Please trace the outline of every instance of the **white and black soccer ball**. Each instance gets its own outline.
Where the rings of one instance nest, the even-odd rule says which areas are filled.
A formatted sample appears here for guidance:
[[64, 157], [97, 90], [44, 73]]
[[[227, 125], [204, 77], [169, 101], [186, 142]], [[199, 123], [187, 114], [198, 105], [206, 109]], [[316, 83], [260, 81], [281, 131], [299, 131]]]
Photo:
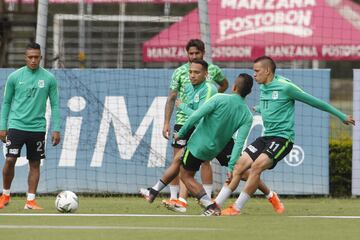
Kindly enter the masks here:
[[58, 211], [62, 213], [72, 213], [76, 211], [78, 209], [79, 205], [79, 201], [77, 196], [74, 192], [70, 191], [61, 191], [57, 196], [55, 202], [55, 206]]

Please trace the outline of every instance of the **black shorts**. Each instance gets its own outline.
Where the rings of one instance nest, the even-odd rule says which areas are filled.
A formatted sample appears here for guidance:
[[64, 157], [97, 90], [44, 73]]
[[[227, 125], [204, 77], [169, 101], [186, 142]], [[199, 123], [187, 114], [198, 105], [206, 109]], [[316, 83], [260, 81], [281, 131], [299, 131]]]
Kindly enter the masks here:
[[14, 129], [9, 129], [8, 131], [6, 144], [7, 150], [6, 157], [20, 157], [22, 148], [25, 143], [27, 152], [27, 160], [39, 160], [45, 158], [45, 132], [36, 132], [26, 131]]
[[216, 157], [221, 166], [228, 166], [228, 162], [230, 161], [231, 157], [232, 150], [234, 146], [234, 139], [231, 138], [231, 139], [224, 148]]
[[195, 127], [194, 127], [188, 131], [188, 132], [185, 136], [185, 137], [176, 141], [175, 141], [174, 137], [175, 133], [176, 133], [181, 129], [182, 125], [178, 124], [175, 124], [174, 127], [173, 133], [172, 142], [171, 146], [177, 148], [182, 148], [186, 146], [187, 142], [189, 139], [191, 135], [195, 129]]
[[268, 155], [271, 160], [272, 158], [273, 164], [269, 169], [273, 169], [276, 165], [278, 161], [282, 160], [291, 150], [293, 148], [293, 144], [290, 140], [280, 137], [273, 137], [270, 136], [266, 137], [259, 137], [245, 149], [245, 152], [249, 154], [251, 158], [255, 161], [259, 156], [262, 152]]
[[[190, 171], [194, 171], [195, 172], [199, 170], [201, 165], [201, 164], [206, 161], [197, 158], [193, 155], [192, 154], [189, 149], [185, 148], [182, 158], [182, 164], [185, 169]], [[224, 148], [221, 153], [218, 154], [216, 158], [222, 167], [223, 166], [228, 166], [228, 162], [230, 161], [231, 155], [232, 150], [234, 145], [234, 141], [232, 138]], [[213, 159], [209, 159], [208, 161], [212, 160]]]

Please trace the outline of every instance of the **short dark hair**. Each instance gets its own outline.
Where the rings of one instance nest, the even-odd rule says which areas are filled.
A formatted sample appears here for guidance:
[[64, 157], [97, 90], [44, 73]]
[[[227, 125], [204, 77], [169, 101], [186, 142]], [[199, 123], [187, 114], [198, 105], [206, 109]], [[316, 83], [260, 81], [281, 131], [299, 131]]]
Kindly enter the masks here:
[[26, 50], [31, 49], [36, 49], [40, 50], [41, 48], [39, 44], [35, 42], [31, 42], [27, 44], [26, 49]]
[[206, 71], [208, 70], [208, 63], [204, 60], [195, 60], [190, 63], [194, 63], [201, 64]]
[[202, 52], [205, 52], [205, 45], [203, 41], [199, 39], [192, 39], [190, 40], [189, 40], [186, 46], [186, 51], [190, 51], [188, 50], [192, 47], [195, 47]]
[[261, 62], [259, 61], [264, 61], [268, 64], [270, 65], [270, 70], [271, 68], [272, 73], [275, 73], [276, 69], [276, 65], [274, 61], [271, 57], [265, 55], [260, 57], [259, 57], [255, 59], [254, 63]]
[[248, 94], [250, 94], [252, 89], [253, 83], [253, 79], [251, 75], [244, 73], [242, 73], [238, 75], [238, 78], [242, 78], [244, 80], [240, 81], [236, 80], [235, 83], [236, 86], [238, 90], [238, 94], [243, 97], [245, 98]]

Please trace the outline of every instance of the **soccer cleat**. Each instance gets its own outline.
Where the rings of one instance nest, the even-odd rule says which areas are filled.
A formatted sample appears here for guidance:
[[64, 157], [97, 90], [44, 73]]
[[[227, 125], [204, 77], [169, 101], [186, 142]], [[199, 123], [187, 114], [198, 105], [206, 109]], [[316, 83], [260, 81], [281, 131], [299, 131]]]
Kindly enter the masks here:
[[214, 202], [213, 204], [209, 205], [203, 213], [202, 216], [220, 216], [221, 214], [221, 210], [219, 206]]
[[0, 208], [1, 210], [4, 206], [8, 205], [8, 204], [10, 200], [10, 195], [4, 195], [4, 194], [0, 196]]
[[31, 210], [42, 210], [43, 208], [38, 205], [37, 204], [35, 200], [27, 200], [25, 205], [24, 208], [24, 209]]
[[275, 212], [279, 214], [282, 214], [285, 210], [285, 208], [283, 204], [279, 198], [277, 194], [278, 193], [273, 192], [273, 196], [267, 200], [272, 204], [272, 205]]
[[147, 189], [144, 188], [140, 188], [140, 189], [139, 193], [150, 203], [152, 203], [155, 199], [158, 193], [157, 191], [151, 188], [147, 188]]
[[238, 210], [233, 206], [235, 205], [231, 205], [231, 206], [221, 211], [221, 215], [224, 216], [233, 216], [240, 215], [240, 210]]
[[167, 208], [172, 205], [175, 205], [177, 201], [177, 199], [163, 199], [161, 203], [163, 204], [161, 205], [163, 205]]
[[162, 202], [165, 207], [170, 210], [177, 212], [185, 213], [187, 209], [187, 205], [186, 203], [179, 200], [173, 199], [169, 199], [171, 200], [163, 200]]

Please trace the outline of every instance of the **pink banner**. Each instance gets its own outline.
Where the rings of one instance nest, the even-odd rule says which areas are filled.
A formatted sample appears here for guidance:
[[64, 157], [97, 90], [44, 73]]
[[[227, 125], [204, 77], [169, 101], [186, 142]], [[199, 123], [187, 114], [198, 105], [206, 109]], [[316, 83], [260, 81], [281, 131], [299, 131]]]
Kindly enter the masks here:
[[[197, 0], [84, 0], [85, 3], [138, 3], [167, 3], [165, 2], [174, 3], [190, 3], [197, 2]], [[64, 3], [78, 3], [81, 1], [77, 0], [49, 0], [49, 3], [55, 3], [59, 4]], [[5, 0], [6, 3], [34, 3], [34, 0]]]
[[[360, 59], [360, 31], [358, 25], [360, 21], [360, 11], [359, 6], [347, 0], [277, 0], [273, 1], [267, 0], [212, 0], [209, 4], [209, 16], [213, 61], [233, 61], [252, 60], [257, 57], [266, 54], [277, 60], [303, 60], [307, 59], [332, 60], [341, 60], [346, 59], [351, 60]], [[200, 38], [199, 16], [197, 9], [191, 12], [180, 21], [172, 25], [148, 41], [143, 44], [143, 60], [147, 62], [186, 61], [186, 54], [184, 47], [187, 41], [192, 38]]]

